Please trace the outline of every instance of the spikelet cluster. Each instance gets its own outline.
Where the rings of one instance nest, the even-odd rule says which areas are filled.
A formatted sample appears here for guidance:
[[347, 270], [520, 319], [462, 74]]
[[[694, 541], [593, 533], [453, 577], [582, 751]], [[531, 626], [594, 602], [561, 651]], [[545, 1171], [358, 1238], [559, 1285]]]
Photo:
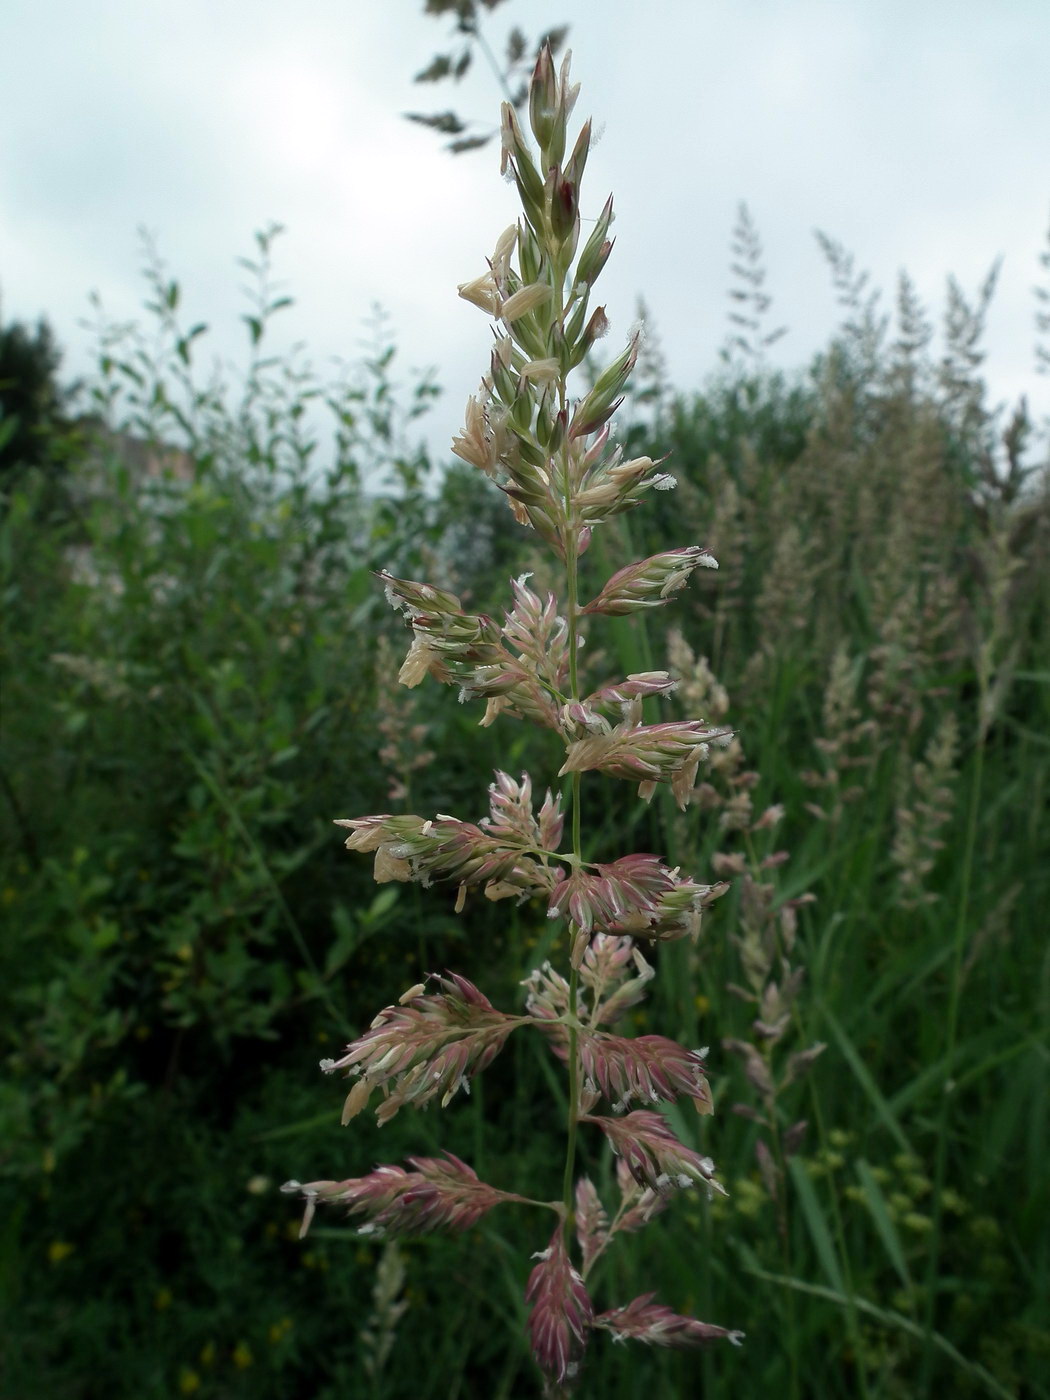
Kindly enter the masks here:
[[[457, 972], [427, 973], [322, 1070], [349, 1077], [344, 1123], [372, 1105], [380, 1124], [407, 1107], [448, 1106], [501, 1053], [511, 1033], [537, 1033], [567, 1073], [569, 1110], [564, 1199], [538, 1202], [482, 1181], [458, 1156], [416, 1157], [343, 1180], [291, 1181], [283, 1188], [305, 1200], [304, 1234], [318, 1205], [345, 1209], [365, 1234], [468, 1229], [497, 1205], [544, 1211], [543, 1245], [524, 1284], [532, 1349], [548, 1394], [566, 1394], [580, 1373], [596, 1331], [661, 1347], [739, 1340], [740, 1334], [680, 1315], [647, 1294], [598, 1312], [587, 1282], [595, 1263], [619, 1235], [641, 1229], [685, 1190], [721, 1191], [713, 1159], [678, 1136], [660, 1107], [689, 1099], [702, 1116], [712, 1112], [706, 1053], [654, 1033], [633, 1037], [617, 1032], [624, 1013], [641, 1001], [655, 972], [640, 948], [699, 937], [703, 913], [729, 886], [693, 878], [654, 853], [636, 852], [601, 862], [586, 859], [580, 816], [584, 774], [633, 783], [645, 801], [663, 784], [683, 811], [697, 794], [702, 769], [734, 749], [716, 691], [702, 717], [646, 722], [642, 701], [663, 701], [677, 684], [668, 670], [585, 678], [581, 652], [588, 627], [663, 606], [716, 561], [705, 544], [692, 543], [629, 562], [585, 591], [583, 561], [595, 530], [677, 482], [648, 456], [628, 458], [611, 442], [611, 424], [640, 353], [637, 334], [576, 398], [569, 380], [609, 325], [604, 306], [592, 305], [593, 288], [611, 252], [612, 199], [584, 229], [580, 194], [592, 136], [588, 121], [570, 143], [568, 125], [579, 88], [544, 48], [532, 75], [526, 133], [509, 103], [502, 114], [502, 169], [517, 189], [522, 217], [499, 236], [484, 270], [458, 290], [494, 323], [490, 363], [452, 450], [502, 490], [515, 519], [549, 549], [564, 580], [564, 595], [517, 577], [502, 617], [468, 610], [449, 589], [383, 571], [378, 578], [411, 634], [398, 679], [410, 689], [430, 680], [454, 687], [461, 702], [481, 704], [480, 725], [524, 721], [555, 733], [563, 751], [562, 765], [545, 791], [529, 774], [494, 773], [487, 815], [471, 822], [446, 814], [384, 813], [341, 819], [349, 851], [373, 855], [375, 880], [447, 885], [459, 910], [470, 897], [515, 899], [557, 925], [561, 955], [527, 977], [523, 1010], [503, 1011]], [[615, 1154], [618, 1201], [613, 1210], [575, 1165], [577, 1131]], [[405, 795], [413, 762], [393, 730], [393, 707], [383, 717], [390, 767], [403, 776], [391, 793]]]

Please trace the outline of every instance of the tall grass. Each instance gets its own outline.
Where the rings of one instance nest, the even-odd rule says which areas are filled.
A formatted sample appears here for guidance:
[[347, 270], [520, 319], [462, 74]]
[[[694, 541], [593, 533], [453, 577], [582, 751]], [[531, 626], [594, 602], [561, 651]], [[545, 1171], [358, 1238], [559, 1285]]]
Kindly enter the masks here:
[[[453, 468], [429, 497], [412, 415], [434, 397], [427, 383], [398, 399], [386, 346], [347, 385], [326, 387], [265, 355], [266, 328], [239, 381], [198, 373], [204, 340], [179, 327], [170, 277], [157, 273], [149, 293], [162, 351], [112, 331], [100, 358], [95, 414], [54, 448], [68, 463], [61, 490], [30, 469], [7, 478], [0, 538], [3, 595], [2, 876], [1, 1392], [47, 1396], [517, 1396], [532, 1382], [516, 1261], [535, 1244], [513, 1219], [482, 1225], [479, 1249], [409, 1240], [395, 1258], [332, 1220], [298, 1247], [275, 1182], [348, 1147], [316, 1065], [423, 971], [454, 964], [509, 1005], [550, 938], [542, 909], [468, 906], [370, 886], [329, 835], [328, 812], [383, 810], [398, 782], [419, 811], [466, 809], [494, 766], [533, 762], [536, 739], [522, 728], [510, 757], [462, 711], [414, 691], [392, 730], [381, 730], [389, 622], [370, 585], [373, 567], [431, 578], [481, 603], [507, 574], [543, 568], [516, 527], [480, 509], [463, 532], [464, 477]], [[721, 867], [734, 888], [710, 914], [700, 948], [665, 947], [644, 1027], [711, 1046], [720, 1169], [730, 1197], [658, 1220], [617, 1257], [610, 1282], [627, 1298], [656, 1274], [680, 1311], [731, 1319], [749, 1333], [745, 1349], [712, 1359], [593, 1352], [580, 1393], [625, 1400], [641, 1392], [749, 1397], [767, 1387], [798, 1397], [1047, 1396], [1050, 1206], [1046, 1173], [1050, 968], [1046, 940], [1050, 677], [1047, 495], [1044, 438], [988, 408], [979, 359], [982, 299], [951, 290], [941, 349], [906, 283], [887, 329], [853, 305], [818, 363], [792, 378], [736, 358], [708, 384], [623, 427], [634, 451], [665, 454], [680, 484], [672, 508], [636, 515], [602, 561], [648, 554], [684, 531], [721, 559], [676, 614], [678, 671], [739, 736], [696, 809], [608, 803], [594, 852], [633, 842], [694, 868]], [[353, 1128], [360, 1164], [449, 1147], [493, 1179], [528, 1177], [557, 1197], [561, 1156], [534, 1104], [560, 1089], [544, 1058], [512, 1043], [459, 1115]], [[669, 646], [662, 629], [624, 617], [607, 634], [609, 669], [643, 670]], [[455, 762], [414, 768], [388, 737], [406, 725]], [[361, 483], [379, 451], [390, 466], [379, 494]], [[607, 1157], [583, 1158], [600, 1189], [610, 1183]], [[857, 279], [829, 246], [846, 302]], [[335, 415], [324, 438], [309, 410], [319, 403]], [[824, 1043], [803, 1080], [791, 1061]], [[671, 1116], [687, 1143], [696, 1123]]]

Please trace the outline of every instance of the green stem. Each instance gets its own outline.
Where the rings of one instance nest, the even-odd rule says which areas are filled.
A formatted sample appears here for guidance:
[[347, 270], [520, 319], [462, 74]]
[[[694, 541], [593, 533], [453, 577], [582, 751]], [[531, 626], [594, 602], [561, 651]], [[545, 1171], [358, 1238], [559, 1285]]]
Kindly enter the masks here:
[[513, 105], [514, 97], [507, 80], [507, 76], [501, 69], [494, 53], [476, 18], [474, 17], [470, 31], [484, 54], [503, 93], [505, 100]]
[[[855, 1288], [849, 1250], [846, 1242], [844, 1222], [834, 1181], [829, 1178], [828, 1200], [832, 1218], [834, 1239], [846, 1292], [843, 1301], [846, 1310], [848, 1331], [855, 1361], [856, 1379], [859, 1395], [865, 1400], [870, 1394], [859, 1318], [860, 1302]], [[822, 1154], [826, 1156], [831, 1151], [819, 1094], [812, 1079], [810, 1085], [811, 1104]], [[795, 1024], [799, 1027], [803, 1045], [810, 1039], [797, 1006], [794, 1015]], [[791, 1339], [793, 1365], [796, 1338]]]
[[982, 732], [978, 737], [970, 797], [960, 892], [948, 996], [943, 1059], [945, 1074], [939, 1117], [932, 1201], [932, 1225], [925, 1283], [924, 1348], [919, 1394], [930, 1396], [934, 1359], [934, 1320], [943, 1220], [943, 1196], [946, 1171], [952, 1093], [954, 1086], [951, 1076], [956, 1047], [962, 984], [962, 968], [966, 939], [985, 751], [985, 737]]
[[[572, 702], [580, 699], [578, 654], [579, 642], [579, 531], [574, 515], [570, 444], [566, 440], [561, 447], [562, 480], [561, 486], [564, 509], [563, 535], [567, 590], [567, 613], [569, 668], [569, 692]], [[574, 1176], [579, 1107], [578, 1027], [577, 1020], [578, 971], [573, 954], [577, 931], [571, 919], [568, 924], [568, 941], [570, 954], [569, 1003], [570, 1019], [568, 1041], [569, 1097], [566, 1154], [563, 1187], [564, 1222], [566, 1234], [570, 1232], [574, 1202]], [[577, 870], [582, 859], [581, 820], [581, 774], [575, 771], [571, 779], [571, 821], [573, 864]], [[552, 264], [555, 295], [558, 303], [557, 316], [564, 330], [566, 277], [571, 258], [562, 263], [552, 249]], [[559, 408], [563, 417], [567, 417], [568, 401], [566, 378], [564, 373], [558, 386]]]
[[[792, 1277], [793, 1269], [787, 1192], [789, 1185], [788, 1160], [784, 1150], [776, 1101], [776, 1089], [772, 1102], [767, 1105], [768, 1134], [777, 1170], [778, 1190], [773, 1203], [776, 1216], [784, 1277]], [[795, 1400], [800, 1396], [800, 1383], [795, 1298], [789, 1289], [786, 1300], [786, 1337], [790, 1374], [790, 1396]], [[756, 886], [761, 883], [762, 871], [751, 830], [744, 830], [743, 839], [750, 868], [750, 876]], [[836, 1239], [841, 1257], [845, 1262], [846, 1252], [840, 1225]], [[771, 1048], [765, 1054], [772, 1078], [773, 1072]], [[797, 1026], [800, 1017], [794, 1007], [794, 1018]]]
[[[573, 958], [570, 966], [569, 989], [569, 1005], [570, 1015], [568, 1056], [569, 1086], [568, 1127], [563, 1192], [566, 1231], [570, 1229], [574, 1199], [574, 1176], [579, 1098], [578, 1031], [575, 1021], [578, 984], [578, 971]], [[568, 599], [568, 632], [570, 693], [573, 700], [579, 699], [578, 651], [578, 566], [577, 539], [570, 520], [566, 528], [567, 543], [566, 556]], [[571, 778], [572, 850], [577, 869], [582, 857], [581, 818], [581, 774], [575, 771]], [[566, 463], [565, 490], [568, 517], [571, 492], [568, 468]], [[568, 926], [570, 958], [575, 940], [575, 928], [571, 920]]]
[[[579, 1110], [578, 1031], [574, 1024], [569, 1026], [569, 1099], [566, 1156], [563, 1184], [563, 1201], [565, 1212], [565, 1225], [567, 1233], [570, 1227], [574, 1202], [574, 1178], [576, 1142]], [[574, 1006], [577, 993], [578, 977], [577, 968], [573, 966], [570, 972], [569, 992], [570, 1004]]]

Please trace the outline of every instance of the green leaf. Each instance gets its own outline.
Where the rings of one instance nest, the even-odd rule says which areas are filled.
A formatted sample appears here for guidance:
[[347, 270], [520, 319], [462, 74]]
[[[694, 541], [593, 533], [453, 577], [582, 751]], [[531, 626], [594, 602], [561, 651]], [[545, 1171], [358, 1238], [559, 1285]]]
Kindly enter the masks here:
[[902, 1150], [915, 1155], [913, 1148], [892, 1108], [877, 1086], [870, 1072], [843, 1028], [825, 1003], [821, 1001], [820, 1010], [843, 1056], [873, 1107], [877, 1116], [888, 1129]]
[[179, 338], [176, 344], [176, 352], [184, 364], [188, 366], [190, 362], [192, 341], [207, 331], [208, 327], [206, 323], [198, 323], [184, 336]]
[[911, 1278], [898, 1234], [880, 1187], [867, 1161], [862, 1159], [857, 1162], [857, 1173], [863, 1189], [865, 1200], [887, 1254], [903, 1284], [907, 1287], [911, 1287]]
[[466, 129], [464, 124], [451, 110], [441, 113], [432, 114], [408, 113], [404, 114], [408, 120], [421, 124], [448, 135], [458, 135]]
[[889, 1328], [901, 1331], [922, 1342], [928, 1335], [932, 1346], [946, 1356], [961, 1370], [983, 1385], [987, 1392], [1001, 1400], [1016, 1400], [1016, 1394], [1009, 1391], [988, 1371], [981, 1365], [968, 1359], [937, 1331], [928, 1334], [916, 1323], [892, 1310], [879, 1307], [865, 1299], [787, 1276], [778, 1276], [750, 1264], [748, 1271], [756, 1278], [809, 1296], [821, 1298], [847, 1309], [853, 1309]]
[[787, 1164], [810, 1236], [824, 1272], [832, 1286], [840, 1293], [845, 1292], [845, 1286], [828, 1223], [811, 1178], [802, 1159], [792, 1156]]
[[391, 911], [400, 898], [400, 889], [395, 885], [388, 885], [377, 893], [367, 911], [363, 916], [362, 921], [367, 925], [377, 924]]
[[427, 67], [414, 76], [413, 81], [418, 83], [435, 82], [445, 78], [451, 70], [452, 64], [450, 56], [446, 55], [436, 55]]

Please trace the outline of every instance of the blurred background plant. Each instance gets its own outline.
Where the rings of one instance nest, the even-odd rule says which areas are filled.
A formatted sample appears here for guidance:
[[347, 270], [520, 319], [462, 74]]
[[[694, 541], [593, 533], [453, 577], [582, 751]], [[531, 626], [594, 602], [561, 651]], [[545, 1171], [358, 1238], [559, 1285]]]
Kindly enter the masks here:
[[[57, 350], [44, 328], [0, 327], [0, 447], [3, 704], [0, 758], [0, 1045], [0, 1393], [16, 1396], [514, 1396], [530, 1367], [518, 1279], [502, 1262], [525, 1249], [512, 1218], [485, 1226], [484, 1251], [430, 1238], [386, 1253], [335, 1222], [315, 1227], [303, 1251], [276, 1182], [350, 1150], [316, 1066], [423, 972], [453, 964], [510, 1006], [546, 932], [527, 911], [416, 900], [346, 860], [330, 816], [386, 808], [407, 787], [420, 810], [465, 809], [505, 753], [461, 711], [419, 690], [405, 716], [383, 710], [392, 622], [370, 575], [381, 566], [486, 599], [534, 562], [498, 499], [488, 512], [466, 468], [433, 459], [419, 440], [438, 390], [429, 375], [401, 376], [391, 334], [374, 318], [362, 359], [330, 382], [301, 353], [270, 355], [269, 324], [293, 312], [272, 277], [277, 229], [261, 230], [248, 262], [247, 355], [239, 373], [205, 366], [206, 328], [180, 321], [180, 285], [148, 247], [146, 328], [98, 322], [98, 370], [72, 399], [59, 383]], [[639, 844], [705, 870], [718, 855], [735, 888], [708, 917], [699, 952], [671, 946], [648, 1015], [679, 1040], [711, 1043], [726, 1200], [680, 1213], [624, 1246], [617, 1285], [625, 1297], [659, 1266], [666, 1298], [682, 1311], [731, 1317], [749, 1333], [743, 1351], [717, 1355], [718, 1394], [743, 1399], [768, 1386], [796, 1398], [1050, 1395], [1050, 1188], [1047, 1178], [1050, 645], [1050, 510], [1046, 426], [987, 403], [980, 336], [993, 281], [970, 296], [951, 282], [940, 337], [905, 277], [890, 316], [843, 249], [824, 243], [844, 314], [817, 361], [792, 376], [768, 368], [761, 350], [773, 332], [757, 231], [743, 214], [734, 236], [730, 343], [710, 381], [681, 393], [651, 372], [653, 394], [625, 408], [619, 432], [635, 451], [666, 454], [681, 488], [629, 524], [631, 558], [688, 534], [720, 558], [679, 605], [676, 667], [740, 736], [688, 823], [655, 802]], [[542, 1175], [553, 1154], [532, 1108], [543, 1059], [512, 1047], [466, 1110], [442, 1122], [442, 1143], [498, 1177], [501, 1159]], [[705, 1359], [624, 1352], [586, 1372], [581, 1395], [694, 1394]], [[411, 1126], [354, 1124], [353, 1166], [429, 1149], [426, 1117]], [[610, 630], [626, 670], [667, 649], [634, 617]], [[617, 841], [638, 818], [627, 800], [605, 814]], [[527, 764], [533, 737], [522, 728], [513, 762]], [[412, 765], [421, 749], [443, 753], [441, 768]]]

